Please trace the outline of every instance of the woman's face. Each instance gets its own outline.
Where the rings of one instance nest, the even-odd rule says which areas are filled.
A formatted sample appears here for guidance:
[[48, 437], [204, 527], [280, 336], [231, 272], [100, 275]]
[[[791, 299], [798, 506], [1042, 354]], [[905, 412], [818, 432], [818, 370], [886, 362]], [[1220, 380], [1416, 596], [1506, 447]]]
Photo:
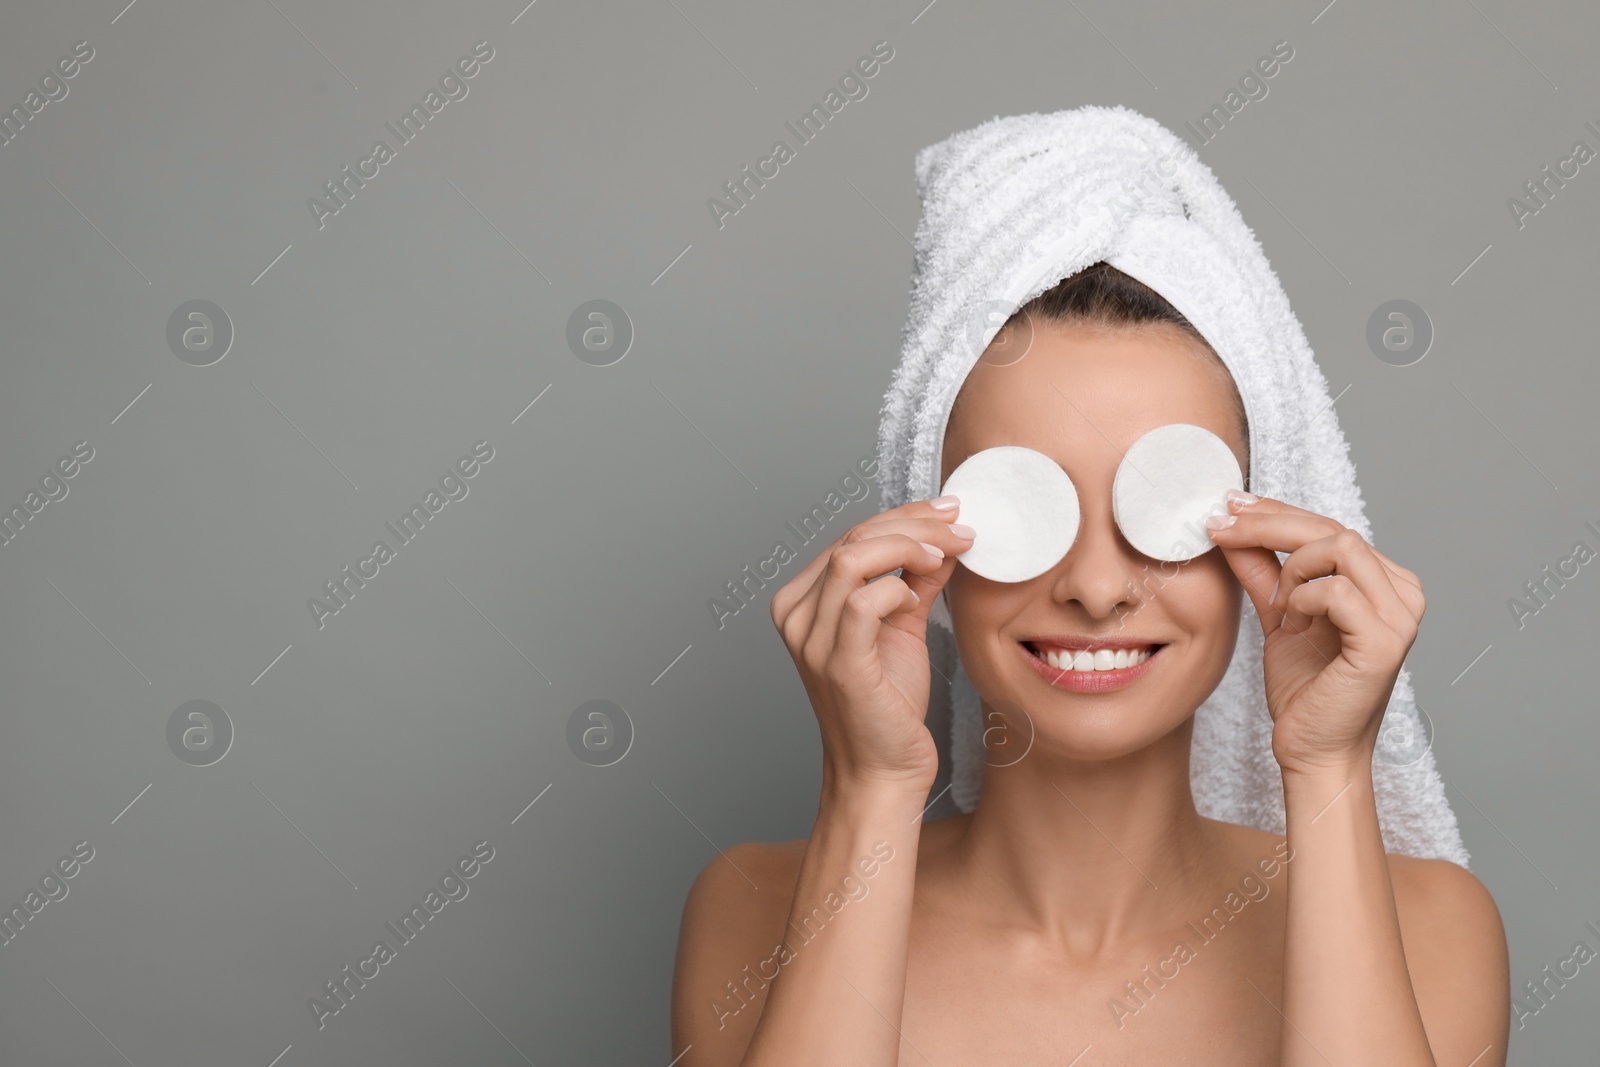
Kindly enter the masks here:
[[[1246, 472], [1248, 442], [1227, 372], [1209, 353], [1177, 328], [1163, 324], [1126, 328], [1035, 320], [1024, 356], [1014, 352], [1013, 326], [999, 334], [964, 382], [944, 439], [940, 484], [970, 455], [1000, 445], [1023, 445], [1052, 457], [1068, 473], [1078, 492], [1082, 518], [1075, 542], [1061, 562], [1035, 579], [1017, 583], [993, 582], [958, 564], [946, 588], [962, 664], [987, 707], [999, 712], [1038, 749], [1073, 759], [1112, 759], [1147, 746], [1182, 724], [1217, 686], [1231, 661], [1238, 634], [1242, 589], [1217, 547], [1181, 564], [1144, 556], [1126, 540], [1113, 520], [1111, 487], [1122, 456], [1137, 439], [1155, 427], [1181, 422], [1202, 426], [1226, 441]], [[1122, 687], [1093, 693], [1051, 681], [1066, 672], [1032, 659], [1043, 643], [1073, 636], [1163, 646], [1135, 679]], [[1074, 639], [1068, 647], [1100, 647]]]

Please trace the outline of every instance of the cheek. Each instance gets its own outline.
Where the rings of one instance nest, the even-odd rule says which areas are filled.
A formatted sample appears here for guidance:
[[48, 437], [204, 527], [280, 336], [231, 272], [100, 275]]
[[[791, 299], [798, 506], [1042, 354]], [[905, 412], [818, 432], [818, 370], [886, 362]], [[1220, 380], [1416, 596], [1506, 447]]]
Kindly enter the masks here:
[[1030, 603], [1049, 595], [1050, 579], [1048, 575], [1026, 582], [1014, 583], [996, 582], [978, 575], [957, 561], [955, 569], [945, 587], [945, 595], [958, 631], [964, 628], [975, 635], [986, 632], [991, 634]]
[[953, 622], [956, 642], [967, 673], [976, 683], [981, 675], [987, 678], [998, 668], [1002, 675], [1013, 653], [1000, 633], [1032, 602], [1048, 595], [1048, 579], [1013, 584], [995, 582], [973, 573], [958, 562], [954, 573], [945, 586], [945, 593]]
[[946, 585], [944, 594], [950, 607], [953, 618], [968, 617], [975, 620], [986, 619], [993, 614], [998, 584], [983, 578], [958, 561]]
[[[1207, 556], [1186, 565], [1181, 576], [1166, 586], [1161, 597], [1167, 617], [1190, 639], [1196, 656], [1196, 670], [1202, 675], [1214, 675], [1218, 681], [1231, 661], [1237, 642], [1244, 594], [1242, 588], [1218, 550], [1213, 549]], [[1202, 661], [1211, 666], [1209, 670], [1199, 665]]]
[[1214, 549], [1204, 556], [1184, 564], [1178, 576], [1165, 584], [1158, 599], [1164, 603], [1168, 616], [1184, 630], [1197, 636], [1217, 631], [1237, 622], [1244, 592], [1218, 549]]

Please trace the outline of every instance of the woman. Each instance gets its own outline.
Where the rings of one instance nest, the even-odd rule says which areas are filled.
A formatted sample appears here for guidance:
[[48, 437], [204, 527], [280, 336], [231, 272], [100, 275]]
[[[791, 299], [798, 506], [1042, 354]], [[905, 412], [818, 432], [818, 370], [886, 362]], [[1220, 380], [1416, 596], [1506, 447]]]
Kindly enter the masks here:
[[[912, 436], [916, 454], [894, 456], [894, 489], [945, 478], [969, 455], [999, 445], [1024, 445], [1054, 458], [1073, 480], [1082, 510], [1078, 536], [1061, 562], [1028, 582], [991, 582], [958, 564], [974, 539], [951, 498], [909, 499], [850, 529], [773, 596], [772, 613], [820, 721], [825, 767], [817, 821], [808, 841], [734, 846], [705, 866], [686, 902], [674, 988], [674, 1051], [683, 1067], [843, 1064], [1211, 1064], [1504, 1067], [1509, 1005], [1507, 950], [1497, 909], [1484, 887], [1458, 863], [1386, 850], [1387, 838], [1462, 858], [1451, 817], [1429, 830], [1443, 794], [1431, 767], [1404, 775], [1373, 760], [1381, 723], [1393, 699], [1410, 708], [1402, 667], [1426, 605], [1418, 577], [1370, 545], [1350, 471], [1347, 523], [1268, 495], [1230, 492], [1226, 516], [1207, 522], [1216, 548], [1158, 574], [1121, 533], [1112, 510], [1112, 481], [1129, 445], [1159, 425], [1194, 423], [1223, 438], [1254, 486], [1300, 486], [1314, 500], [1306, 452], [1338, 450], [1326, 469], [1347, 470], [1336, 425], [1287, 420], [1268, 405], [1272, 381], [1291, 383], [1290, 407], [1327, 390], [1290, 315], [1273, 316], [1280, 288], [1208, 170], [1190, 157], [1137, 199], [1086, 222], [1077, 211], [1087, 200], [1116, 203], [1105, 175], [1145, 151], [1179, 144], [1167, 130], [1125, 109], [1089, 109], [993, 121], [918, 154], [924, 210], [907, 350], [886, 408], [882, 446]], [[960, 657], [952, 693], [969, 684], [986, 722], [987, 769], [956, 748], [959, 816], [923, 823], [939, 759], [925, 720], [932, 686], [928, 619], [948, 619]], [[1197, 712], [1220, 699], [1267, 712], [1254, 742], [1246, 724], [1229, 737], [1273, 763], [1282, 798], [1251, 776], [1249, 755], [1197, 743]], [[1006, 323], [965, 360], [947, 351], [962, 316], [942, 314], [939, 301], [970, 314], [996, 292]], [[1048, 236], [1006, 260], [1005, 224]], [[1190, 771], [1213, 807], [1284, 831], [1200, 814]], [[1068, 220], [1027, 190], [1068, 190]], [[989, 270], [1005, 280], [996, 290], [952, 281]], [[928, 366], [941, 361], [956, 370], [953, 399]], [[1137, 665], [1089, 654], [1101, 648], [1131, 648]], [[1169, 281], [1148, 286], [1108, 260]], [[967, 197], [986, 211], [950, 210], [950, 198]], [[1248, 784], [1232, 806], [1214, 798]], [[896, 387], [916, 394], [897, 408]]]

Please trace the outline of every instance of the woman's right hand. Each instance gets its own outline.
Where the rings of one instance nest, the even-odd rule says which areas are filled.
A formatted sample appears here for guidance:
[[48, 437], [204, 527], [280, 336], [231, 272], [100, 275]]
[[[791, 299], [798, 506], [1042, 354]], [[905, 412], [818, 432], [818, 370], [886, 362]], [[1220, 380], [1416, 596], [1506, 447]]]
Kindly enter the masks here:
[[974, 543], [971, 529], [954, 523], [959, 507], [952, 496], [941, 498], [951, 506], [939, 509], [926, 499], [891, 508], [849, 529], [773, 595], [770, 613], [798, 670], [820, 724], [826, 778], [834, 785], [882, 783], [929, 789], [938, 771], [936, 742], [926, 726], [931, 669], [925, 640], [928, 614], [934, 600], [955, 570], [956, 556]]

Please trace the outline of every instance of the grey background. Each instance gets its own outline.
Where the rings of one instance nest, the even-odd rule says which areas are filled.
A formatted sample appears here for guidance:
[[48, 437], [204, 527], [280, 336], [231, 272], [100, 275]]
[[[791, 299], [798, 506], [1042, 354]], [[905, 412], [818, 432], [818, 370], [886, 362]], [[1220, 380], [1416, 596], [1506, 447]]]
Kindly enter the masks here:
[[[1104, 3], [568, 3], [113, 2], [10, 5], [0, 20], [0, 106], [11, 108], [81, 39], [96, 55], [1, 153], [0, 505], [9, 510], [81, 439], [96, 455], [0, 554], [4, 743], [0, 745], [0, 904], [9, 909], [80, 839], [96, 855], [0, 954], [0, 1060], [8, 1064], [669, 1064], [668, 987], [686, 887], [718, 847], [808, 834], [821, 770], [815, 722], [762, 599], [718, 628], [707, 603], [869, 454], [906, 307], [916, 149], [996, 115], [1123, 102], [1181, 131], [1284, 38], [1295, 56], [1201, 153], [1265, 244], [1335, 391], [1381, 549], [1423, 576], [1430, 612], [1408, 661], [1474, 862], [1506, 917], [1514, 988], [1566, 955], [1600, 916], [1593, 646], [1600, 578], [1589, 565], [1519, 630], [1506, 603], [1600, 524], [1593, 409], [1598, 174], [1592, 162], [1519, 230], [1505, 202], [1600, 122], [1599, 14], [1580, 3], [1231, 3], [1161, 9]], [[483, 838], [496, 857], [320, 1032], [306, 1003]], [[868, 87], [720, 230], [705, 205], [881, 39], [895, 50]], [[482, 39], [495, 58], [322, 229], [305, 204]], [[482, 439], [496, 457], [321, 630], [306, 605]], [[1512, 1039], [1512, 1063], [1574, 1063], [1591, 1056], [1600, 978], [1589, 966]], [[627, 357], [606, 368], [582, 363], [565, 344], [568, 315], [591, 298], [617, 302], [637, 332]], [[1425, 308], [1437, 337], [1420, 363], [1388, 366], [1364, 342], [1372, 309], [1399, 297]], [[225, 359], [194, 368], [166, 347], [167, 317], [192, 298], [217, 302], [237, 331]], [[237, 732], [225, 759], [196, 768], [167, 748], [168, 716], [194, 698], [220, 704]], [[568, 749], [568, 716], [594, 698], [623, 706], [636, 733], [624, 759], [596, 769]], [[876, 492], [834, 519], [833, 536], [876, 510]]]

